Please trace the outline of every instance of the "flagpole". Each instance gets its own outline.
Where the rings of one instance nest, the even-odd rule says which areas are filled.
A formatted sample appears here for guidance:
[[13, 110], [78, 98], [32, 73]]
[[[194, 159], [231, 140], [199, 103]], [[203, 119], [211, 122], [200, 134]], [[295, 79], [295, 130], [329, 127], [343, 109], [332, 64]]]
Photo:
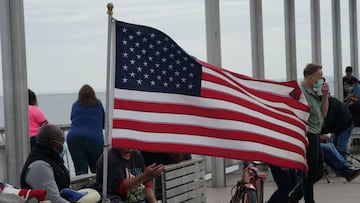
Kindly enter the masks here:
[[113, 106], [113, 102], [111, 98], [110, 98], [113, 93], [113, 85], [114, 87], [113, 80], [113, 73], [112, 75], [113, 70], [112, 66], [113, 64], [111, 60], [112, 60], [111, 54], [113, 54], [112, 49], [112, 36], [113, 32], [112, 25], [113, 27], [112, 18], [113, 10], [113, 6], [112, 2], [107, 4], [108, 24], [108, 36], [107, 59], [107, 80], [106, 102], [106, 106], [105, 129], [105, 143], [103, 153], [103, 171], [102, 198], [102, 203], [108, 202], [106, 201], [107, 193], [107, 186], [108, 164], [108, 152], [109, 148], [111, 145], [111, 138], [110, 140], [111, 135], [112, 123], [111, 124], [112, 118], [112, 114], [111, 107]]

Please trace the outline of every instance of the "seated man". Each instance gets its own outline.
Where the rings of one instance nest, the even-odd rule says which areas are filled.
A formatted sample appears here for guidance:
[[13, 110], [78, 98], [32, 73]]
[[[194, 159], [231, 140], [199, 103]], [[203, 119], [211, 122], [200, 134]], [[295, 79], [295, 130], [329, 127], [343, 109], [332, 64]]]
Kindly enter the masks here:
[[354, 179], [360, 175], [360, 169], [358, 168], [356, 169], [347, 162], [332, 143], [326, 143], [327, 137], [324, 133], [320, 137], [321, 142], [320, 145], [321, 149], [323, 152], [324, 158], [324, 162], [329, 166], [335, 171], [340, 173], [341, 176], [345, 177], [348, 182], [350, 182]]
[[37, 135], [35, 146], [27, 159], [21, 173], [20, 182], [22, 188], [35, 189], [42, 189], [47, 190], [46, 199], [54, 203], [70, 203], [61, 197], [59, 191], [64, 188], [68, 188], [70, 184], [70, 175], [64, 164], [62, 156], [63, 146], [65, 139], [63, 132], [60, 128], [54, 125], [45, 125], [40, 128]]
[[[145, 162], [140, 152], [132, 149], [118, 147], [114, 147], [109, 150], [108, 157], [109, 162], [108, 167], [107, 194], [112, 197], [117, 196], [123, 201], [141, 203], [146, 201], [152, 203], [156, 203], [156, 199], [152, 187], [152, 179], [159, 176], [165, 167], [161, 164], [152, 164], [145, 168]], [[97, 162], [96, 177], [96, 182], [101, 186], [103, 182], [103, 156], [101, 156]]]
[[329, 105], [327, 114], [325, 118], [324, 117], [324, 122], [321, 130], [321, 134], [333, 133], [334, 137], [333, 142], [334, 146], [344, 151], [339, 153], [346, 159], [346, 154], [348, 151], [347, 145], [349, 141], [353, 127], [353, 119], [351, 114], [349, 110], [341, 101], [334, 97], [330, 96], [328, 98]]

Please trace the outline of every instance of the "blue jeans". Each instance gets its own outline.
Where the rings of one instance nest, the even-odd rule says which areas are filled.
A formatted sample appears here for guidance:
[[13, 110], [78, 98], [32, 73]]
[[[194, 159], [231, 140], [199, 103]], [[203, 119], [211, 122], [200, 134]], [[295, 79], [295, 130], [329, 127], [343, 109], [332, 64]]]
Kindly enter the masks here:
[[[335, 147], [337, 147], [344, 151], [344, 152], [339, 151], [344, 158], [346, 161], [346, 154], [347, 152], [348, 154], [348, 149], [347, 147], [351, 134], [353, 127], [354, 126], [351, 126], [349, 127], [340, 133], [339, 134], [335, 134], [334, 139], [334, 143]], [[344, 153], [345, 151], [346, 153]]]
[[322, 178], [324, 170], [323, 165], [323, 155], [320, 146], [319, 134], [307, 133], [306, 135], [309, 141], [309, 145], [306, 154], [308, 169], [307, 173], [303, 176], [301, 181], [297, 184], [293, 190], [289, 195], [289, 202], [293, 203], [297, 203], [303, 196], [306, 203], [315, 203], [314, 198], [313, 190], [313, 186], [316, 182]]
[[76, 175], [87, 174], [88, 172], [88, 167], [92, 173], [96, 173], [96, 163], [98, 159], [101, 155], [103, 151], [103, 145], [99, 145], [95, 144], [92, 140], [83, 137], [78, 136], [73, 138], [67, 143], [74, 165]]
[[320, 143], [320, 146], [323, 152], [324, 156], [324, 162], [334, 170], [340, 172], [341, 175], [345, 177], [349, 175], [349, 170], [347, 170], [351, 165], [347, 162], [336, 148], [334, 144], [330, 143]]
[[288, 196], [292, 189], [296, 186], [297, 180], [296, 172], [294, 169], [284, 170], [283, 170], [279, 167], [269, 165], [272, 174], [277, 186], [277, 190], [273, 193], [267, 202], [268, 203], [287, 203], [288, 201]]

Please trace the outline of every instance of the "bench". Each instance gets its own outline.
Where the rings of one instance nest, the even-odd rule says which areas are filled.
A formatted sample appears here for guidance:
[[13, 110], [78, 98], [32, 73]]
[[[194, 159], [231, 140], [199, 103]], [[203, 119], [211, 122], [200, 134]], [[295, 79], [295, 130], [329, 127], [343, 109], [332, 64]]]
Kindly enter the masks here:
[[205, 185], [205, 159], [194, 158], [193, 159], [185, 161], [175, 164], [165, 165], [164, 171], [160, 177], [155, 180], [155, 194], [158, 200], [162, 200], [163, 203], [193, 202], [196, 203], [206, 202]]
[[359, 154], [360, 152], [360, 127], [354, 127], [352, 131], [352, 132], [349, 143], [350, 147], [349, 145], [349, 152], [353, 154]]
[[84, 174], [82, 175], [76, 176], [71, 178], [71, 185], [70, 187], [75, 190], [77, 190], [81, 189], [85, 187], [89, 184], [97, 182], [96, 181], [96, 174]]
[[[161, 176], [154, 180], [154, 187], [156, 198], [164, 203], [192, 202], [197, 203], [206, 202], [205, 185], [205, 160], [201, 158], [193, 158], [193, 159], [174, 164], [165, 165], [164, 170]], [[96, 180], [96, 174], [85, 174], [71, 178], [71, 189], [78, 190], [83, 188], [90, 183], [94, 183]]]

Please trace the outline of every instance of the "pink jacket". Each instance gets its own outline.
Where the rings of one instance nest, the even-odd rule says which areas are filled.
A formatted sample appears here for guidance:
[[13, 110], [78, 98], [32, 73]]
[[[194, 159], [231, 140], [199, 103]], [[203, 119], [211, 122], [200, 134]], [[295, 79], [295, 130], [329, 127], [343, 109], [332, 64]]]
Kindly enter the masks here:
[[36, 136], [38, 131], [41, 126], [47, 124], [48, 122], [44, 115], [38, 107], [34, 105], [29, 105], [28, 108], [29, 125], [29, 129], [30, 137], [32, 137]]

